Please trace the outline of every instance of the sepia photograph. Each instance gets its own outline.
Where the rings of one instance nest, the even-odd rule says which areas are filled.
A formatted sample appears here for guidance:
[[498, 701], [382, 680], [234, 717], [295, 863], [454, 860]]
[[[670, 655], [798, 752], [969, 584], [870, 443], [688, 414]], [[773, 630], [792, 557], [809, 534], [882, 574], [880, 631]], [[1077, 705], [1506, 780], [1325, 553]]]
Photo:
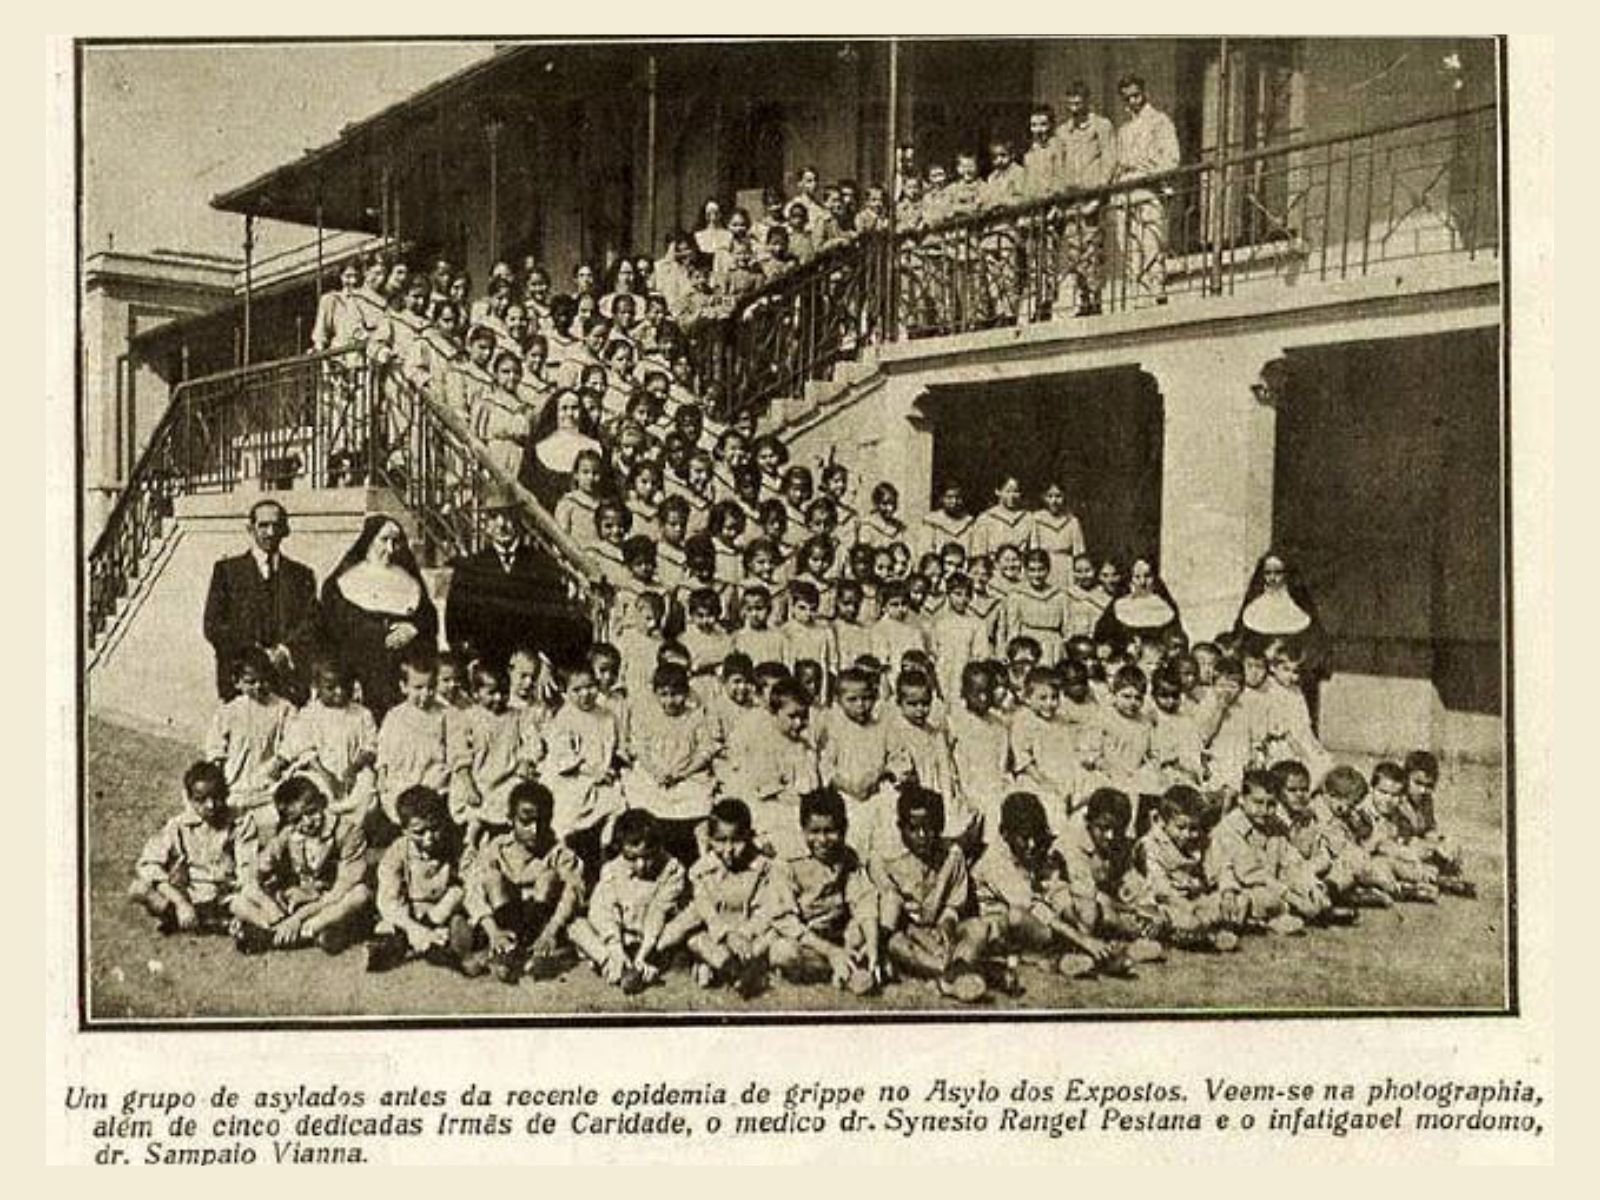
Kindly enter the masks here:
[[77, 40], [77, 235], [78, 1018], [81, 1028], [836, 1023], [1517, 1013], [1508, 371], [1506, 42], [1492, 37], [1218, 37]]

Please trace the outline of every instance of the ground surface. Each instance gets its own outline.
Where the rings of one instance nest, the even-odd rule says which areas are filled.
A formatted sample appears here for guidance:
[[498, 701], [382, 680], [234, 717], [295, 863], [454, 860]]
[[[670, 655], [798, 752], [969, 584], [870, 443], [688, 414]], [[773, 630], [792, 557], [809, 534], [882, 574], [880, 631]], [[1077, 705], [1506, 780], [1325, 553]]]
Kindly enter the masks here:
[[[178, 805], [178, 777], [194, 755], [192, 747], [90, 720], [86, 737], [89, 909], [89, 1016], [100, 1019], [448, 1016], [664, 1012], [702, 1014], [832, 1010], [863, 1015], [909, 1010], [961, 1009], [916, 984], [898, 984], [879, 996], [860, 1000], [826, 987], [776, 986], [756, 1001], [744, 1002], [723, 991], [702, 992], [681, 973], [635, 998], [626, 998], [583, 968], [554, 981], [506, 986], [489, 979], [470, 980], [418, 962], [381, 976], [365, 975], [359, 950], [331, 959], [315, 950], [245, 959], [223, 938], [163, 937], [123, 898], [140, 845]], [[1072, 980], [1023, 966], [1024, 995], [995, 1001], [985, 1007], [1077, 1010], [1116, 1009], [1247, 1011], [1401, 1008], [1501, 1008], [1505, 1002], [1505, 865], [1500, 774], [1491, 768], [1464, 767], [1441, 782], [1441, 811], [1468, 851], [1468, 871], [1480, 884], [1480, 898], [1365, 913], [1355, 928], [1314, 931], [1301, 938], [1249, 938], [1238, 954], [1223, 957], [1179, 954], [1129, 980]]]

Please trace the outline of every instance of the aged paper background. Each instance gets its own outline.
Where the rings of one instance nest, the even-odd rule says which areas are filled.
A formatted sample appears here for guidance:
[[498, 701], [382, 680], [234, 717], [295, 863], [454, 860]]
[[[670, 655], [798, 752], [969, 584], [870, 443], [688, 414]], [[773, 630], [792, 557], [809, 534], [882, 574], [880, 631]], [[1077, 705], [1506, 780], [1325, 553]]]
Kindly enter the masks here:
[[[1556, 954], [1555, 816], [1587, 803], [1586, 779], [1554, 776], [1555, 545], [1582, 560], [1592, 543], [1585, 500], [1565, 497], [1560, 509], [1569, 535], [1558, 542], [1554, 480], [1554, 41], [1516, 38], [1511, 45], [1512, 348], [1515, 433], [1511, 456], [1519, 519], [1516, 544], [1517, 873], [1522, 1017], [1514, 1019], [1366, 1020], [945, 1025], [656, 1030], [116, 1034], [76, 1032], [72, 630], [72, 352], [70, 43], [41, 43], [22, 30], [13, 45], [24, 60], [8, 81], [23, 97], [10, 111], [30, 115], [41, 49], [47, 52], [46, 285], [41, 306], [23, 274], [8, 290], [34, 299], [18, 321], [17, 352], [46, 349], [47, 384], [13, 392], [13, 411], [44, 416], [45, 702], [9, 725], [30, 768], [38, 745], [46, 749], [43, 787], [15, 786], [14, 804], [45, 817], [44, 855], [19, 846], [12, 856], [28, 876], [42, 865], [45, 908], [12, 898], [18, 963], [40, 963], [28, 950], [36, 934], [45, 942], [45, 1087], [14, 1090], [21, 1112], [42, 1116], [46, 1160], [84, 1162], [83, 1144], [61, 1112], [65, 1084], [87, 1078], [102, 1086], [168, 1086], [221, 1076], [263, 1086], [303, 1080], [369, 1087], [410, 1080], [455, 1089], [479, 1077], [500, 1084], [587, 1080], [597, 1087], [655, 1077], [738, 1086], [748, 1078], [877, 1082], [881, 1077], [1003, 1079], [1040, 1073], [1162, 1077], [1250, 1063], [1257, 1072], [1321, 1082], [1379, 1074], [1522, 1078], [1546, 1091], [1554, 1123], [1584, 1135], [1575, 1061], [1564, 1103], [1554, 1092], [1556, 978], [1590, 968], [1589, 897], [1567, 895], [1568, 957]], [[723, 1159], [795, 1163], [828, 1161], [1259, 1162], [1264, 1150], [1255, 1141], [1203, 1136], [1027, 1142], [925, 1137], [891, 1143], [768, 1139], [712, 1148]], [[1277, 1142], [1272, 1157], [1288, 1161], [1542, 1161], [1554, 1155], [1553, 1128], [1540, 1143], [1462, 1138]], [[722, 25], [709, 10], [547, 14], [510, 8], [446, 14], [483, 28], [629, 32], [761, 30], [748, 9]], [[42, 19], [80, 34], [209, 35], [243, 31], [252, 14], [199, 9], [189, 13], [56, 11]], [[1004, 12], [916, 13], [916, 29], [1014, 27], [1019, 32], [1082, 32], [1078, 13], [1015, 7]], [[400, 27], [398, 11], [272, 8], [273, 32], [365, 34]], [[660, 1161], [660, 1142], [520, 1142], [522, 1159], [545, 1162]], [[1293, 13], [1210, 8], [1173, 14], [1172, 26], [1288, 31]], [[1405, 30], [1491, 31], [1509, 12], [1452, 7], [1409, 13]], [[39, 439], [17, 438], [24, 469], [8, 472], [13, 513], [32, 513]], [[1593, 418], [1563, 428], [1569, 477], [1585, 471]], [[1570, 171], [1593, 139], [1585, 106], [1567, 110]], [[1378, 15], [1347, 4], [1335, 12], [1346, 32], [1379, 33]], [[849, 18], [858, 32], [900, 32], [894, 12], [883, 8]], [[14, 158], [38, 162], [28, 132], [42, 127], [24, 119], [15, 133]], [[31, 624], [13, 626], [30, 661], [41, 644]], [[813, 4], [804, 13], [815, 31], [841, 29]], [[11, 1024], [31, 1048], [31, 1022], [19, 1012]], [[469, 1161], [477, 1144], [457, 1143], [451, 1160]], [[1587, 846], [1586, 830], [1566, 828], [1563, 841]], [[1562, 686], [1575, 692], [1581, 668], [1569, 665]], [[1127, 21], [1125, 10], [1096, 13], [1103, 23]], [[1139, 11], [1161, 27], [1167, 14], [1146, 6]], [[12, 688], [7, 707], [24, 706], [23, 689]], [[1568, 412], [1589, 401], [1573, 386]], [[19, 1148], [22, 1161], [35, 1161], [35, 1143]], [[1583, 719], [1568, 708], [1564, 728]]]

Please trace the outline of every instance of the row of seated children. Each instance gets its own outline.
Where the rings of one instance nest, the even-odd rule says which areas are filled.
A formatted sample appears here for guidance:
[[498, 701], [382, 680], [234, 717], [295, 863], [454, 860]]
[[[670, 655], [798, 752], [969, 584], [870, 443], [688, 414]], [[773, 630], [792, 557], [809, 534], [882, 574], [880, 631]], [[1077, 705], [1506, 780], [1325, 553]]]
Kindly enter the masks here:
[[[1201, 794], [1187, 785], [1102, 786], [1081, 757], [1089, 782], [1064, 789], [1027, 756], [1029, 716], [1043, 720], [1053, 689], [1034, 666], [1023, 677], [1031, 703], [997, 739], [989, 705], [997, 672], [979, 663], [964, 672], [963, 706], [934, 720], [934, 681], [912, 668], [897, 679], [893, 720], [875, 721], [878, 685], [865, 668], [849, 668], [809, 737], [812, 696], [778, 663], [725, 662], [720, 690], [695, 698], [680, 654], [662, 653], [649, 699], [619, 693], [620, 655], [598, 646], [591, 666], [569, 672], [565, 697], [553, 713], [538, 697], [537, 662], [514, 662], [515, 679], [482, 663], [468, 668], [473, 696], [436, 701], [438, 667], [419, 654], [405, 664], [405, 703], [390, 713], [376, 739], [336, 667], [319, 666], [316, 700], [298, 715], [269, 694], [267, 665], [241, 660], [241, 695], [218, 716], [259, 708], [259, 730], [281, 719], [282, 753], [266, 738], [255, 784], [270, 783], [270, 806], [240, 787], [236, 821], [218, 799], [245, 784], [234, 720], [219, 720], [223, 752], [185, 780], [192, 810], [163, 830], [141, 857], [137, 894], [170, 925], [191, 926], [202, 906], [225, 898], [244, 946], [317, 938], [339, 949], [341, 927], [365, 906], [356, 887], [359, 838], [379, 845], [401, 834], [384, 861], [427, 850], [407, 833], [419, 795], [440, 805], [458, 871], [495, 851], [516, 825], [515, 797], [535, 784], [548, 797], [550, 835], [573, 854], [568, 875], [592, 881], [627, 814], [648, 813], [652, 838], [682, 867], [699, 863], [708, 844], [708, 819], [723, 798], [744, 799], [752, 845], [784, 859], [803, 852], [802, 796], [826, 787], [846, 803], [852, 847], [868, 862], [897, 853], [904, 840], [904, 796], [929, 792], [939, 797], [939, 830], [971, 861], [1008, 824], [995, 801], [1027, 788], [1052, 840], [1071, 846], [1079, 826], [1094, 826], [1096, 797], [1116, 793], [1118, 838], [1173, 823], [1160, 814], [1174, 792]], [[1335, 809], [1350, 793], [1350, 772], [1332, 768], [1317, 788], [1372, 861], [1360, 867], [1306, 821], [1298, 797], [1311, 789], [1311, 772], [1301, 767], [1305, 788], [1275, 782], [1268, 815], [1257, 821], [1248, 799], [1266, 777], [1249, 768], [1236, 797], [1224, 790], [1214, 844], [1251, 849], [1268, 817], [1300, 833], [1308, 861], [1322, 855], [1335, 887], [1361, 886], [1427, 900], [1448, 886], [1465, 891], [1458, 851], [1440, 836], [1431, 811], [1436, 765], [1420, 753], [1403, 769], [1381, 764], [1368, 803]], [[295, 907], [261, 905], [254, 892], [236, 904], [217, 869], [197, 863], [249, 852], [264, 837], [301, 884], [306, 870], [327, 872], [340, 902], [283, 925]], [[1134, 668], [1122, 669], [1112, 692], [1117, 720], [1132, 720], [1142, 697]], [[1225, 911], [1234, 924], [1284, 915], [1268, 907]], [[375, 891], [380, 913], [394, 881], [380, 869]], [[401, 952], [392, 936], [374, 960], [380, 967]], [[295, 806], [308, 803], [328, 813], [300, 821]], [[422, 949], [446, 953], [440, 925]], [[415, 951], [423, 934], [413, 927], [406, 945]], [[1134, 812], [1129, 796], [1154, 798]]]
[[644, 809], [627, 809], [614, 823], [607, 859], [594, 875], [552, 828], [553, 796], [538, 782], [522, 781], [512, 790], [510, 824], [471, 854], [442, 794], [417, 785], [399, 797], [400, 835], [371, 866], [359, 823], [332, 813], [316, 779], [294, 775], [276, 788], [279, 831], [264, 843], [250, 814], [234, 814], [218, 767], [202, 760], [185, 773], [186, 808], [141, 853], [132, 894], [167, 931], [228, 927], [241, 950], [252, 953], [316, 944], [332, 955], [365, 938], [368, 970], [386, 971], [415, 958], [509, 983], [553, 978], [583, 959], [608, 983], [634, 994], [681, 962], [701, 988], [728, 984], [748, 998], [766, 989], [771, 971], [794, 983], [830, 983], [864, 995], [894, 978], [931, 980], [942, 994], [972, 1002], [994, 989], [1016, 992], [1021, 958], [1072, 976], [1129, 973], [1131, 963], [1159, 961], [1167, 947], [1231, 953], [1244, 933], [1299, 934], [1309, 924], [1351, 924], [1358, 908], [1437, 898], [1440, 880], [1424, 840], [1398, 836], [1401, 765], [1379, 764], [1371, 789], [1356, 770], [1339, 766], [1314, 795], [1304, 766], [1290, 760], [1248, 775], [1237, 806], [1216, 818], [1199, 792], [1178, 784], [1164, 793], [1145, 833], [1129, 839], [1130, 799], [1114, 789], [1099, 789], [1058, 837], [1037, 795], [1015, 791], [1004, 798], [991, 842], [972, 851], [948, 835], [943, 797], [911, 782], [895, 793], [895, 841], [864, 860], [848, 843], [852, 806], [835, 787], [811, 790], [797, 806], [802, 845], [783, 857], [762, 848], [748, 803], [728, 796], [716, 802], [704, 823], [703, 849], [689, 866], [668, 851], [660, 821]]

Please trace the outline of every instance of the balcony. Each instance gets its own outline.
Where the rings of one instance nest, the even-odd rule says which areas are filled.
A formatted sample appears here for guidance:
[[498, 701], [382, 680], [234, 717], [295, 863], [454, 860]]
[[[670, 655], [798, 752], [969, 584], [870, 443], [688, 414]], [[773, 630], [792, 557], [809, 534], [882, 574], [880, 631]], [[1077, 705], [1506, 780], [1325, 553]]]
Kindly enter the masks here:
[[728, 318], [698, 327], [692, 334], [701, 385], [721, 416], [803, 393], [808, 382], [829, 378], [835, 365], [871, 351], [896, 358], [917, 352], [905, 343], [992, 331], [1040, 327], [1037, 336], [1129, 326], [1129, 314], [1148, 311], [1161, 324], [1288, 306], [1391, 282], [1402, 263], [1413, 277], [1435, 271], [1491, 276], [1498, 271], [1500, 215], [1498, 113], [1487, 106], [1338, 137], [1297, 142], [1182, 167], [1169, 173], [962, 217], [930, 226], [857, 236], [742, 301]]

